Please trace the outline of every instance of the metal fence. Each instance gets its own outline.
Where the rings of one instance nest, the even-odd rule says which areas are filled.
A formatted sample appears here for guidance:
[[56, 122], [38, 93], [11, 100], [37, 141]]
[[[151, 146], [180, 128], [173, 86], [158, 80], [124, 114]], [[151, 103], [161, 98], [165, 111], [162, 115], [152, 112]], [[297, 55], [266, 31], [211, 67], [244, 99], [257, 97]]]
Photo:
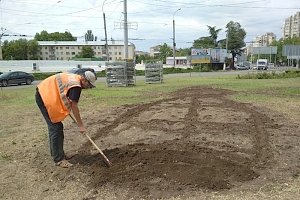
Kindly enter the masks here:
[[74, 68], [78, 68], [80, 66], [84, 68], [85, 67], [93, 68], [96, 71], [100, 71], [105, 70], [105, 62], [103, 61], [76, 61], [72, 60], [68, 61], [60, 60], [11, 60], [7, 61], [4, 60], [0, 61], [0, 72], [19, 71], [24, 71], [29, 73], [36, 72], [56, 72], [63, 71], [61, 72], [67, 71]]
[[107, 86], [131, 86], [135, 85], [136, 78], [135, 73], [135, 66], [134, 62], [107, 62], [106, 65], [106, 80]]
[[163, 64], [160, 62], [156, 63], [146, 63], [145, 66], [145, 83], [162, 83], [163, 81]]

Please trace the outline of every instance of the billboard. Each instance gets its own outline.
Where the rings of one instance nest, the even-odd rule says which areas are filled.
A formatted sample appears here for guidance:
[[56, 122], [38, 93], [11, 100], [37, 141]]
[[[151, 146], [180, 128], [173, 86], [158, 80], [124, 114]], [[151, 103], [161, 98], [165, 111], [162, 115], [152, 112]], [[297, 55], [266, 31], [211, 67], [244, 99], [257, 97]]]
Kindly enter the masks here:
[[289, 59], [298, 59], [300, 55], [300, 45], [283, 45], [283, 56], [288, 56]]
[[252, 47], [248, 50], [250, 50], [249, 52], [252, 54], [277, 54], [277, 47], [275, 46], [270, 46], [268, 47]]
[[210, 60], [209, 49], [200, 49], [192, 48], [191, 51], [191, 64], [197, 64], [206, 63], [210, 63]]
[[225, 61], [226, 56], [227, 58], [227, 50], [225, 49], [210, 49], [211, 62], [214, 63], [224, 63]]
[[192, 48], [191, 51], [191, 64], [211, 63], [224, 63], [227, 56], [227, 50], [225, 49], [202, 49]]

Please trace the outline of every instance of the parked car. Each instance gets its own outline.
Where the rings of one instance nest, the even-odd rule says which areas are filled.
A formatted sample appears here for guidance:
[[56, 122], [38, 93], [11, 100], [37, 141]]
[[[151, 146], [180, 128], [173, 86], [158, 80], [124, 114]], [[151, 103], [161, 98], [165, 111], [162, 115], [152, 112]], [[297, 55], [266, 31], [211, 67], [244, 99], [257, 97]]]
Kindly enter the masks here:
[[28, 85], [30, 85], [34, 80], [34, 76], [25, 72], [19, 71], [13, 71], [15, 72], [10, 72], [1, 74], [0, 77], [0, 85], [4, 87], [5, 87], [9, 85], [20, 85], [24, 83]]
[[274, 63], [268, 63], [268, 67], [270, 68], [274, 68], [275, 67]]
[[90, 71], [94, 73], [97, 81], [97, 75], [94, 69], [90, 68], [74, 68], [70, 70], [67, 71], [70, 73], [72, 73], [80, 75], [84, 74], [86, 71]]
[[250, 68], [250, 66], [242, 65], [237, 65], [236, 68], [238, 70], [249, 70]]

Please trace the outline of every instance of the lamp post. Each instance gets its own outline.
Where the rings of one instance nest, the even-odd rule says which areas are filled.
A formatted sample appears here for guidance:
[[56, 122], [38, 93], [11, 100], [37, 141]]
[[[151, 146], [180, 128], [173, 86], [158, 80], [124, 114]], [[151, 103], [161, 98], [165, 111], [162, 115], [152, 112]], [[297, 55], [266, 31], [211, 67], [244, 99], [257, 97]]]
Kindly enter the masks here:
[[105, 14], [103, 10], [104, 4], [106, 0], [104, 0], [103, 3], [102, 7], [103, 17], [104, 23], [105, 37], [105, 48], [106, 60], [109, 61], [108, 49], [107, 34], [106, 25], [106, 21]]
[[182, 9], [180, 8], [176, 10], [173, 14], [173, 67], [175, 67], [175, 50], [176, 46], [175, 39], [175, 21], [174, 17], [176, 13], [180, 10]]

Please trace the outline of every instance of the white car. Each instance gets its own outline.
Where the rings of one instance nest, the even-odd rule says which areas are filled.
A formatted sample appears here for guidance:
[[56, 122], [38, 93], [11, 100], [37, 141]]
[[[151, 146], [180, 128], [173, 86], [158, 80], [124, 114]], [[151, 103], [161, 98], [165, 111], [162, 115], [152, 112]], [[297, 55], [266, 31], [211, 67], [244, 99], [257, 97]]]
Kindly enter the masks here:
[[238, 65], [237, 64], [236, 69], [241, 70], [249, 70], [250, 68], [250, 66], [242, 65]]

